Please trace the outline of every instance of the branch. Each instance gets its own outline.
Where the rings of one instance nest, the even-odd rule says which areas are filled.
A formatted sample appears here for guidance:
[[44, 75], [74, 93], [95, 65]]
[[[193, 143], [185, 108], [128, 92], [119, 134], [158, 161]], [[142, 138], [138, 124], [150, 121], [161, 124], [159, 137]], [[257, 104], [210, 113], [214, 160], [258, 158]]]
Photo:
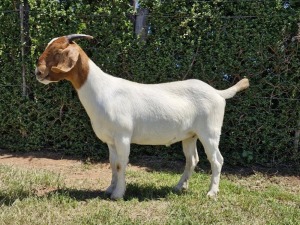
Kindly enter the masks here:
[[183, 77], [182, 80], [185, 80], [187, 76], [191, 70], [195, 62], [196, 58], [197, 55], [199, 50], [199, 46], [198, 46], [194, 55], [191, 63], [186, 73]]

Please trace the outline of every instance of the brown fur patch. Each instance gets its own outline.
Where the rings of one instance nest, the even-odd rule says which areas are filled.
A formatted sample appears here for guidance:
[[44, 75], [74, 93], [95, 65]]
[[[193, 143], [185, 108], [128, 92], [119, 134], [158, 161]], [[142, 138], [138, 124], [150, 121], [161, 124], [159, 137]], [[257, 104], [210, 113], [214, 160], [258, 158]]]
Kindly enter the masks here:
[[[60, 37], [51, 43], [45, 50], [39, 58], [37, 65], [37, 67], [40, 72], [39, 77], [46, 79], [50, 81], [59, 81], [65, 79], [70, 81], [74, 87], [77, 90], [84, 84], [87, 79], [89, 68], [88, 64], [89, 58], [81, 48], [77, 44], [73, 42], [69, 43], [68, 39], [65, 37]], [[61, 60], [67, 60], [62, 57], [67, 57], [64, 55], [62, 55], [62, 51], [67, 48], [72, 48], [73, 51], [79, 52], [79, 56], [77, 61], [74, 66], [70, 71], [64, 73], [62, 72], [57, 72], [51, 71], [51, 68], [57, 66]]]
[[119, 172], [121, 168], [120, 164], [118, 163], [116, 167], [117, 171]]

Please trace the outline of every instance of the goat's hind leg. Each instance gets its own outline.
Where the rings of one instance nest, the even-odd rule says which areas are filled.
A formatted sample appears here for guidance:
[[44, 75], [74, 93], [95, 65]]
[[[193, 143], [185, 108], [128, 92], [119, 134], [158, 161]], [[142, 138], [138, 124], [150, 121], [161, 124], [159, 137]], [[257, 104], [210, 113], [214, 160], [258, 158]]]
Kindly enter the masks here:
[[204, 147], [205, 152], [210, 163], [212, 172], [210, 187], [207, 196], [215, 198], [219, 190], [219, 186], [221, 171], [223, 164], [223, 158], [219, 150], [219, 144], [224, 115], [225, 105], [225, 99], [220, 99], [215, 102], [211, 111], [207, 116], [207, 120], [203, 123], [199, 129], [198, 136], [200, 140]]
[[186, 159], [186, 162], [185, 169], [182, 176], [178, 183], [175, 187], [175, 191], [180, 191], [188, 189], [188, 181], [195, 167], [199, 161], [196, 144], [198, 137], [196, 136], [197, 137], [190, 138], [182, 141], [182, 145], [184, 154]]
[[220, 152], [218, 147], [219, 143], [219, 136], [217, 133], [214, 137], [202, 139], [201, 141], [203, 145], [208, 159], [211, 165], [212, 174], [210, 187], [207, 196], [212, 197], [216, 197], [219, 190], [219, 184], [222, 166], [223, 164], [223, 158]]

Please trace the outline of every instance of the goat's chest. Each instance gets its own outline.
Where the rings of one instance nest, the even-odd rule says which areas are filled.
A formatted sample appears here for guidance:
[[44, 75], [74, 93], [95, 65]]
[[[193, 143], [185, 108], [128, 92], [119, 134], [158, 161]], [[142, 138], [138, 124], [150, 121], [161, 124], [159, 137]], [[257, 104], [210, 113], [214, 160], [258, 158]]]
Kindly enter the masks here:
[[90, 119], [92, 127], [96, 135], [99, 139], [105, 143], [112, 143], [113, 139], [111, 134], [112, 132], [110, 128], [112, 127], [109, 116], [108, 116], [104, 107], [101, 103], [99, 99], [98, 99], [93, 95], [88, 92], [80, 92], [79, 95], [80, 100], [84, 108]]
[[90, 96], [88, 98], [84, 98], [84, 96], [81, 96], [80, 99], [89, 117], [94, 131], [96, 135], [99, 139], [105, 143], [109, 144], [113, 144], [116, 136], [121, 133], [130, 133], [132, 128], [132, 121], [130, 117], [122, 111], [120, 107], [112, 107], [112, 105], [106, 102], [100, 101], [103, 99], [99, 98], [97, 99]]
[[122, 129], [117, 122], [113, 120], [111, 116], [101, 110], [92, 110], [86, 109], [86, 111], [89, 116], [91, 123], [93, 129], [97, 137], [103, 142], [109, 144], [113, 144], [114, 142], [114, 138], [116, 134], [117, 131]]
[[95, 120], [91, 120], [91, 124], [94, 131], [97, 137], [103, 142], [109, 144], [113, 144], [114, 140], [113, 139], [113, 134], [112, 130], [108, 129], [103, 127], [103, 124]]

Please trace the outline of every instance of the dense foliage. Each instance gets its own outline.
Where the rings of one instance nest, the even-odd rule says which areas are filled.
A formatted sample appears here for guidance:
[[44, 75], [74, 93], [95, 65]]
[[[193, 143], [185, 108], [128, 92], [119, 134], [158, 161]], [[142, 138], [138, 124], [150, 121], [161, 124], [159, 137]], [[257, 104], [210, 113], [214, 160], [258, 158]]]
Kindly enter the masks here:
[[[54, 37], [72, 33], [85, 33], [95, 36], [94, 41], [79, 41], [81, 45], [92, 59], [105, 71], [114, 75], [139, 82], [148, 83], [166, 82], [194, 78], [200, 79], [219, 89], [227, 88], [246, 75], [251, 80], [251, 88], [232, 99], [228, 100], [220, 146], [226, 162], [234, 164], [247, 163], [259, 163], [271, 165], [285, 163], [299, 164], [300, 156], [299, 140], [300, 124], [300, 72], [299, 41], [295, 36], [299, 35], [300, 7], [297, 2], [276, 0], [254, 1], [239, 0], [183, 1], [140, 1], [140, 8], [148, 8], [146, 38], [142, 38], [134, 33], [134, 22], [137, 16], [132, 5], [126, 0], [107, 1], [95, 1], [83, 0], [75, 1], [63, 0], [59, 1], [29, 0], [30, 9], [24, 10], [29, 19], [21, 31], [18, 1], [2, 0], [0, 4], [0, 66], [1, 70], [0, 83], [0, 148], [23, 151], [46, 149], [93, 157], [107, 155], [106, 147], [95, 137], [86, 114], [79, 102], [76, 93], [68, 82], [62, 82], [45, 86], [37, 82], [34, 76], [34, 65], [37, 58], [50, 40]], [[178, 144], [170, 147], [145, 147], [133, 146], [132, 150], [133, 154], [163, 154], [182, 157]], [[26, 93], [21, 93], [24, 82], [22, 78], [23, 64], [26, 71]], [[25, 48], [26, 55], [22, 59], [21, 48]], [[24, 44], [20, 41], [22, 35], [26, 37]]]

